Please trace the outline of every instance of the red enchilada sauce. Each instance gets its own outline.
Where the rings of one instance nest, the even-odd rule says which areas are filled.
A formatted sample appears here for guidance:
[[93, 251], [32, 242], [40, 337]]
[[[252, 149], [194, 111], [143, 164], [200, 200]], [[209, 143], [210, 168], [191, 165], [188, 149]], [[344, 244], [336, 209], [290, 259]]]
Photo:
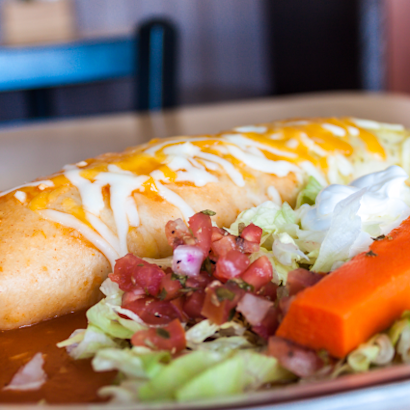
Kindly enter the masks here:
[[[68, 356], [65, 348], [58, 348], [55, 344], [68, 338], [75, 329], [86, 328], [87, 323], [84, 311], [40, 323], [36, 325], [9, 331], [0, 331], [0, 403], [36, 403], [43, 399], [48, 403], [82, 403], [103, 401], [96, 393], [100, 387], [111, 384], [117, 372], [107, 372], [97, 373], [92, 370], [91, 360], [74, 360]], [[4, 391], [3, 387], [9, 383], [19, 368], [29, 362], [37, 352], [42, 352], [45, 362], [43, 368], [47, 375], [47, 381], [40, 389], [31, 391]]]

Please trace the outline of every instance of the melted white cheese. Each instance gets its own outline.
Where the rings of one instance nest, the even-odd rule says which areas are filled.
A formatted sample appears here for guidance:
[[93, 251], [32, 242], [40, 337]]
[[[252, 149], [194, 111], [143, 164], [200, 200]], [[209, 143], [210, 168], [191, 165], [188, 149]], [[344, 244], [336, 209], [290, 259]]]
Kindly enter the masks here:
[[80, 175], [81, 170], [75, 167], [67, 166], [64, 175], [79, 191], [81, 198], [84, 210], [85, 210], [97, 216], [99, 216], [105, 205], [102, 192], [102, 189], [105, 184], [100, 182], [94, 182], [94, 183]]
[[115, 260], [119, 258], [120, 256], [112, 246], [99, 234], [85, 224], [80, 221], [75, 217], [69, 214], [58, 211], [48, 209], [44, 210], [37, 211], [40, 216], [44, 219], [58, 223], [66, 227], [72, 228], [76, 230], [81, 234], [99, 250], [103, 253], [113, 268], [115, 264]]
[[[201, 152], [196, 156], [207, 161], [213, 162], [219, 164], [225, 171], [229, 177], [237, 186], [242, 187], [246, 184], [241, 173], [228, 161], [213, 154]], [[226, 148], [224, 147], [217, 147], [220, 148]]]
[[[202, 152], [199, 147], [195, 146], [189, 142], [185, 142], [187, 143], [170, 146], [164, 149], [164, 154], [168, 155], [168, 167], [174, 171], [182, 169], [187, 171], [183, 173], [179, 172], [177, 181], [189, 181], [193, 182], [198, 186], [202, 186], [209, 182], [217, 182], [218, 180], [215, 176], [205, 171], [198, 161], [191, 161], [195, 157], [207, 161], [204, 165], [207, 167], [207, 163], [215, 163], [221, 166], [236, 185], [241, 186], [245, 184], [241, 173], [228, 161], [213, 154]], [[217, 146], [218, 150], [225, 147]], [[215, 171], [215, 167], [211, 168], [207, 168]], [[190, 161], [197, 166], [194, 167]]]
[[219, 168], [218, 164], [202, 159], [201, 158], [201, 163], [208, 169], [213, 171], [217, 171]]
[[0, 197], [4, 196], [16, 190], [26, 187], [38, 186], [43, 184], [44, 185], [48, 187], [54, 187], [54, 183], [50, 180], [40, 180], [42, 181], [37, 181], [21, 185], [18, 186], [8, 190], [1, 192], [0, 193]]
[[247, 126], [243, 126], [234, 128], [234, 130], [238, 132], [249, 133], [258, 133], [263, 134], [267, 132], [267, 127], [265, 126], [258, 126], [251, 125]]
[[171, 170], [176, 171], [177, 175], [176, 181], [179, 182], [186, 182], [184, 181], [193, 182], [197, 186], [201, 187], [211, 182], [218, 182], [217, 176], [216, 177], [205, 170], [203, 166], [195, 161], [195, 163], [198, 165], [194, 167], [190, 160], [185, 157], [181, 156], [171, 156], [170, 161], [167, 165]]
[[169, 182], [169, 178], [165, 176], [165, 174], [160, 170], [155, 170], [151, 172], [150, 175], [154, 180], [164, 181], [165, 182]]
[[353, 118], [350, 120], [358, 126], [358, 127], [368, 129], [376, 130], [380, 129], [380, 123], [379, 123], [375, 121], [364, 119]]
[[159, 195], [165, 200], [173, 205], [178, 208], [181, 212], [186, 222], [195, 213], [193, 209], [178, 195], [174, 192], [167, 188], [158, 181], [155, 181], [155, 184], [158, 190]]
[[[135, 216], [135, 210], [130, 216], [128, 213], [131, 203], [126, 201], [132, 194], [132, 192], [140, 188], [142, 184], [148, 180], [149, 176], [138, 176], [103, 172], [97, 175], [95, 183], [99, 183], [100, 186], [110, 185], [110, 203], [114, 218], [117, 230], [117, 235], [119, 240], [120, 254], [122, 257], [128, 253], [127, 240], [127, 236], [129, 228], [129, 218], [135, 222], [137, 218]], [[135, 201], [133, 199], [134, 209], [136, 209]]]
[[301, 168], [305, 171], [307, 175], [311, 175], [312, 176], [323, 186], [327, 186], [328, 184], [325, 177], [324, 176], [320, 169], [316, 168], [310, 161], [304, 161], [299, 164]]
[[27, 194], [25, 192], [21, 191], [16, 191], [14, 195], [14, 197], [18, 200], [23, 204], [26, 202], [27, 198]]
[[297, 139], [292, 138], [287, 141], [286, 142], [286, 146], [290, 148], [291, 149], [296, 149], [299, 145], [299, 141], [295, 140]]
[[353, 175], [354, 170], [352, 165], [344, 156], [340, 154], [336, 154], [328, 157], [327, 161], [329, 169], [328, 170], [328, 178], [329, 182], [333, 184], [341, 182], [340, 174], [345, 177]]
[[109, 164], [108, 167], [107, 166], [109, 172], [122, 174], [129, 175], [133, 176], [134, 174], [130, 171], [125, 170], [119, 167], [115, 164]]
[[355, 137], [359, 136], [360, 132], [358, 128], [352, 126], [348, 126], [348, 131], [350, 135]]
[[291, 172], [300, 173], [300, 168], [290, 162], [281, 160], [277, 161], [273, 161], [266, 158], [261, 158], [251, 154], [246, 153], [236, 146], [230, 145], [228, 149], [232, 156], [239, 160], [252, 169], [266, 173], [277, 175], [279, 177], [283, 177], [287, 176]]
[[309, 150], [313, 152], [322, 157], [326, 157], [327, 156], [327, 152], [313, 141], [309, 138], [307, 134], [303, 132], [302, 131], [299, 135], [302, 142]]
[[93, 227], [115, 250], [120, 256], [120, 252], [121, 253], [119, 240], [117, 236], [106, 224], [102, 222], [102, 220], [89, 212], [85, 211], [87, 219]]
[[282, 200], [280, 195], [277, 189], [273, 186], [269, 186], [267, 190], [267, 194], [270, 200], [280, 206], [282, 205]]
[[226, 134], [228, 135], [223, 135], [222, 139], [234, 144], [244, 150], [245, 150], [249, 147], [255, 147], [260, 149], [271, 153], [275, 155], [293, 159], [297, 158], [297, 154], [290, 152], [283, 151], [269, 146], [265, 144], [258, 142], [239, 134]]
[[[100, 172], [93, 181], [81, 176], [81, 168], [87, 164], [83, 162], [65, 167], [64, 175], [79, 191], [86, 217], [95, 231], [72, 216], [61, 212], [48, 210], [39, 212], [44, 217], [76, 229], [105, 254], [112, 265], [116, 259], [128, 253], [127, 238], [130, 227], [138, 227], [141, 222], [133, 195], [134, 190], [145, 191], [144, 183], [150, 178], [146, 175], [138, 176], [113, 164], [108, 165], [108, 172]], [[219, 181], [217, 176], [208, 171], [217, 171], [221, 166], [230, 179], [239, 187], [243, 187], [245, 183], [242, 173], [229, 161], [217, 155], [205, 152], [190, 142], [210, 140], [208, 136], [203, 138], [189, 138], [182, 141], [178, 139], [165, 141], [145, 149], [144, 154], [155, 156], [160, 149], [166, 157], [165, 164], [176, 173], [176, 182], [191, 182], [200, 187]], [[294, 172], [299, 180], [304, 179], [304, 172], [314, 176], [321, 184], [326, 185], [326, 178], [308, 161], [303, 162], [298, 166], [285, 160], [274, 161], [267, 158], [262, 151], [290, 159], [298, 158], [295, 153], [281, 150], [266, 145], [240, 134], [227, 134], [221, 138], [226, 144], [216, 144], [212, 147], [223, 155], [229, 154], [250, 168], [258, 171], [283, 177], [287, 176], [290, 172]], [[154, 170], [150, 175], [154, 181], [151, 188], [166, 201], [178, 208], [186, 221], [194, 214], [194, 210], [175, 192], [162, 184], [170, 181], [161, 170]], [[115, 233], [101, 220], [101, 213], [105, 207], [103, 187], [109, 187], [110, 195], [110, 204], [115, 224]], [[327, 155], [325, 151], [311, 140], [306, 134], [301, 133], [301, 142], [320, 155]], [[268, 129], [263, 126], [257, 127], [249, 126], [235, 128], [239, 132], [265, 133]], [[278, 204], [282, 201], [278, 192], [274, 187], [270, 187], [267, 192], [268, 196]], [[342, 136], [341, 128], [328, 123], [323, 126], [337, 135]], [[299, 142], [293, 139], [290, 147], [296, 147]], [[35, 184], [47, 183], [52, 181], [40, 181]]]
[[205, 137], [187, 138], [185, 137], [183, 141], [179, 139], [174, 139], [166, 141], [162, 143], [156, 144], [148, 148], [143, 152], [149, 155], [155, 156], [156, 153], [165, 147], [170, 146], [170, 147], [175, 146], [179, 146], [184, 144], [187, 142], [206, 141], [210, 139], [209, 137]]
[[329, 131], [336, 136], [340, 137], [344, 137], [346, 135], [346, 131], [341, 127], [337, 126], [333, 124], [328, 123], [324, 123], [320, 126], [325, 129]]

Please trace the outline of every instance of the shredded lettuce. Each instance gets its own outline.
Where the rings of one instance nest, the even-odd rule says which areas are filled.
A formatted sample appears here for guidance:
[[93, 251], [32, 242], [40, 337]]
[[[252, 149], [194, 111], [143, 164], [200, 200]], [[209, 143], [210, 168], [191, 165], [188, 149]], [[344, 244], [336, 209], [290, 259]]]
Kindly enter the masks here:
[[410, 311], [405, 311], [402, 316], [400, 320], [396, 321], [389, 330], [388, 334], [393, 345], [396, 346], [399, 341], [401, 336], [406, 327], [410, 328]]
[[284, 232], [274, 236], [274, 242], [272, 248], [272, 252], [280, 264], [287, 266], [291, 266], [293, 268], [297, 267], [296, 263], [302, 259], [309, 261], [309, 258], [300, 250], [296, 244], [294, 240], [288, 233]]
[[272, 232], [276, 230], [275, 219], [276, 214], [282, 209], [275, 203], [270, 201], [268, 201], [258, 206], [251, 208], [240, 213], [236, 220], [230, 227], [227, 231], [234, 235], [238, 235], [238, 228], [239, 224], [243, 224], [247, 226], [252, 223], [259, 227], [263, 229], [264, 233]]
[[108, 279], [103, 282], [100, 289], [107, 296], [87, 311], [88, 326], [87, 329], [75, 331], [68, 339], [59, 343], [57, 346], [66, 348], [71, 357], [78, 359], [92, 357], [102, 349], [123, 347], [127, 345], [126, 340], [131, 338], [134, 333], [147, 327], [136, 321], [120, 317], [116, 310], [120, 309], [122, 293], [117, 284]]
[[121, 318], [112, 308], [109, 304], [106, 299], [103, 299], [87, 311], [87, 317], [89, 324], [99, 328], [106, 334], [114, 338], [130, 339], [135, 332], [144, 328], [145, 327], [134, 321]]
[[214, 335], [218, 330], [219, 326], [213, 323], [209, 319], [205, 319], [196, 324], [186, 331], [186, 341], [188, 346], [194, 346], [202, 343], [208, 338]]
[[173, 360], [169, 365], [165, 367], [154, 377], [140, 388], [139, 393], [140, 400], [147, 401], [170, 399], [175, 399], [176, 391], [186, 384], [192, 379], [214, 365], [221, 361], [224, 357], [222, 353], [213, 351], [196, 351]]
[[[148, 402], [153, 401], [188, 401], [201, 399], [216, 398], [230, 394], [239, 394], [249, 390], [256, 390], [262, 385], [269, 382], [294, 380], [295, 376], [280, 366], [275, 358], [251, 350], [232, 352], [226, 352], [206, 350], [199, 350], [182, 356], [161, 367], [154, 375], [148, 375], [144, 369], [144, 364], [140, 362], [135, 363], [138, 370], [133, 370], [126, 362], [125, 355], [131, 354], [129, 349], [120, 360], [123, 372], [129, 370], [131, 378], [121, 382], [119, 386], [111, 386], [102, 388], [99, 392], [101, 396], [110, 396], [115, 403], [128, 403], [138, 401]], [[113, 362], [112, 356], [117, 356], [117, 352], [107, 351], [98, 357], [102, 364], [101, 369], [107, 370], [112, 368]], [[104, 363], [108, 353], [108, 366]]]
[[304, 204], [315, 205], [316, 198], [319, 193], [323, 188], [323, 186], [313, 176], [309, 176], [308, 181], [305, 187], [299, 192], [296, 203], [296, 209], [300, 208]]
[[365, 343], [362, 344], [347, 356], [346, 360], [342, 360], [336, 368], [333, 374], [334, 377], [345, 373], [358, 373], [365, 372], [374, 367], [387, 365], [392, 363], [396, 352], [391, 341], [387, 335], [383, 333], [384, 334], [378, 334]]
[[272, 382], [279, 380], [284, 381], [294, 377], [280, 366], [275, 358], [253, 352], [240, 352], [220, 363], [210, 367], [181, 387], [175, 392], [175, 396], [178, 401], [188, 401], [221, 397], [229, 395], [239, 394], [249, 390], [255, 390], [265, 383]]
[[127, 379], [121, 381], [120, 385], [115, 385], [105, 386], [98, 391], [99, 396], [105, 398], [110, 398], [110, 404], [134, 404], [139, 401], [138, 394], [139, 389], [145, 382], [145, 380], [135, 379]]
[[66, 347], [69, 354], [75, 359], [81, 359], [93, 357], [99, 350], [106, 348], [116, 348], [120, 346], [121, 342], [115, 340], [108, 336], [100, 329], [90, 324], [86, 330], [77, 331], [67, 340], [57, 345], [60, 347]]
[[[153, 351], [147, 347], [131, 347], [129, 340], [135, 332], [148, 328], [136, 314], [121, 307], [123, 293], [115, 283], [108, 279], [100, 286], [105, 298], [87, 311], [88, 329], [77, 331], [58, 346], [66, 348], [73, 358], [93, 358], [92, 363], [96, 371], [118, 370], [117, 385], [100, 388], [99, 395], [111, 398], [112, 403], [126, 403], [176, 400], [181, 402], [220, 397], [258, 389], [264, 384], [277, 381], [284, 382], [293, 380], [297, 377], [281, 367], [275, 358], [266, 355], [261, 348], [260, 340], [236, 319], [220, 326], [206, 320], [187, 325], [185, 336], [187, 349], [177, 358], [173, 359], [169, 352]], [[363, 243], [378, 235], [382, 228], [394, 222], [386, 217], [363, 224], [358, 213], [365, 188], [356, 192], [337, 204], [331, 217], [330, 225], [324, 231], [313, 231], [303, 227], [302, 220], [314, 207], [322, 187], [316, 178], [310, 177], [298, 196], [295, 210], [286, 202], [280, 206], [270, 201], [242, 212], [227, 231], [237, 236], [240, 228], [252, 223], [262, 228], [261, 246], [259, 251], [250, 255], [250, 263], [262, 256], [268, 257], [273, 269], [273, 282], [280, 285], [286, 284], [288, 272], [301, 266], [319, 272], [330, 272], [351, 258], [357, 242]], [[387, 332], [376, 335], [361, 345], [335, 366], [323, 377], [336, 376], [343, 373], [357, 373], [367, 371], [373, 367], [389, 365], [395, 361], [410, 363], [410, 312], [406, 312]], [[157, 261], [149, 259], [151, 263], [169, 267], [172, 257]], [[342, 166], [340, 158], [329, 168]]]
[[120, 349], [116, 348], [106, 348], [98, 351], [92, 360], [92, 364], [95, 371], [101, 371], [118, 370], [128, 377], [135, 378], [142, 378], [147, 379], [153, 377], [157, 374], [164, 368], [165, 364], [170, 362], [171, 358], [171, 354], [166, 351], [153, 352], [149, 351], [142, 353], [133, 348]]
[[346, 373], [359, 373], [367, 371], [374, 367], [386, 366], [395, 362], [410, 363], [410, 311], [406, 311], [399, 320], [395, 321], [393, 325], [384, 333], [377, 334], [365, 343], [362, 344], [347, 356], [345, 360], [341, 360], [336, 367], [332, 375], [334, 377]]
[[288, 272], [298, 267], [301, 262], [310, 265], [310, 260], [307, 253], [321, 245], [316, 243], [313, 247], [309, 235], [303, 236], [303, 231], [300, 227], [300, 218], [304, 211], [303, 209], [297, 210], [293, 210], [286, 202], [280, 207], [272, 202], [268, 201], [258, 206], [242, 212], [228, 230], [231, 234], [238, 235], [238, 227], [240, 223], [246, 226], [252, 223], [262, 228], [261, 246], [260, 251], [252, 254], [250, 258], [251, 262], [263, 255], [267, 256], [271, 262], [274, 274], [274, 282], [285, 284], [287, 279]]

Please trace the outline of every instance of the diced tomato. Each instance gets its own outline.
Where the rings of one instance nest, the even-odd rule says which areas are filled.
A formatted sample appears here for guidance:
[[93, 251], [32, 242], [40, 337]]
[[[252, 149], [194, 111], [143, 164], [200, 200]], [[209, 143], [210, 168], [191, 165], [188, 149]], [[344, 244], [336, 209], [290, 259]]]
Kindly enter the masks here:
[[171, 301], [170, 302], [174, 307], [178, 313], [181, 322], [187, 322], [189, 318], [185, 312], [183, 308], [184, 297], [180, 297], [175, 299], [174, 299]]
[[283, 367], [301, 377], [307, 377], [312, 375], [324, 366], [324, 361], [318, 356], [316, 352], [279, 337], [275, 336], [270, 336], [268, 344], [268, 354], [275, 357]]
[[188, 288], [201, 289], [205, 289], [212, 281], [213, 280], [211, 276], [206, 272], [202, 271], [200, 274], [194, 277], [188, 277], [185, 286]]
[[157, 265], [149, 263], [131, 254], [127, 254], [126, 256], [117, 260], [114, 269], [114, 273], [110, 274], [109, 276], [111, 280], [118, 283], [121, 290], [128, 292], [129, 291], [133, 291], [136, 287], [140, 287], [144, 292], [153, 296], [157, 296], [160, 290], [161, 281], [165, 274]]
[[131, 281], [132, 274], [136, 269], [139, 262], [141, 260], [132, 254], [130, 253], [117, 260], [115, 265], [114, 272], [108, 275], [110, 279], [114, 282], [118, 283], [120, 289], [124, 291], [132, 291], [135, 286], [135, 282]]
[[138, 299], [145, 296], [145, 292], [140, 288], [135, 288], [133, 291], [129, 292], [125, 292], [122, 297], [122, 305], [130, 303], [137, 299]]
[[277, 298], [277, 293], [278, 285], [274, 284], [273, 282], [269, 281], [268, 283], [261, 288], [260, 289], [258, 293], [260, 295], [268, 299], [268, 300], [275, 301]]
[[273, 302], [269, 301], [262, 297], [257, 296], [250, 293], [246, 293], [241, 299], [238, 304], [236, 308], [237, 311], [243, 314], [247, 321], [253, 326], [260, 325], [262, 321], [266, 315], [269, 309], [273, 306]]
[[168, 221], [165, 227], [165, 233], [169, 244], [174, 250], [178, 246], [186, 244], [191, 245], [195, 244], [195, 240], [183, 220], [179, 218], [179, 219]]
[[262, 228], [258, 227], [252, 223], [245, 227], [240, 235], [243, 238], [248, 241], [253, 242], [259, 244], [261, 239], [262, 233]]
[[236, 237], [232, 235], [228, 235], [224, 236], [220, 239], [212, 243], [211, 247], [212, 251], [216, 257], [220, 257], [226, 255], [229, 251], [233, 250], [237, 250]]
[[273, 276], [273, 269], [271, 264], [269, 260], [266, 256], [262, 256], [254, 261], [248, 268], [240, 277], [247, 283], [253, 286], [255, 292], [268, 284], [272, 280]]
[[201, 248], [206, 256], [208, 255], [210, 250], [212, 238], [212, 224], [210, 216], [200, 212], [194, 215], [189, 219], [188, 224], [196, 241], [197, 245]]
[[237, 238], [236, 236], [236, 241], [237, 249], [242, 252], [248, 254], [257, 252], [260, 250], [260, 246], [259, 242], [253, 242], [246, 240], [239, 236]]
[[271, 336], [274, 335], [279, 325], [279, 311], [277, 307], [271, 306], [267, 312], [264, 318], [260, 324], [252, 327], [252, 330], [266, 340]]
[[150, 297], [143, 297], [126, 304], [123, 304], [122, 307], [130, 310], [140, 317], [147, 325], [164, 325], [170, 323], [173, 319], [178, 319], [182, 320], [181, 314], [178, 308], [170, 301], [160, 300]]
[[156, 265], [144, 261], [144, 266], [137, 265], [137, 269], [133, 273], [132, 277], [139, 286], [147, 293], [153, 296], [157, 296], [160, 290], [162, 279], [166, 274]]
[[295, 297], [295, 295], [292, 296], [282, 297], [279, 302], [279, 308], [282, 314], [282, 319], [284, 315], [286, 315], [289, 309], [291, 304]]
[[294, 295], [306, 288], [314, 285], [324, 277], [318, 273], [312, 272], [302, 268], [299, 268], [289, 272], [288, 275], [286, 286], [289, 292], [290, 296]]
[[205, 298], [205, 291], [201, 290], [198, 290], [187, 296], [183, 305], [183, 309], [187, 316], [192, 319], [205, 318], [201, 313], [204, 304]]
[[207, 287], [206, 291], [204, 304], [201, 313], [201, 315], [209, 319], [216, 324], [220, 325], [228, 321], [233, 309], [235, 308], [245, 292], [245, 291], [241, 289], [234, 283], [228, 283], [222, 286], [219, 281], [214, 281], [211, 285]]
[[217, 262], [215, 271], [214, 275], [218, 280], [225, 281], [237, 277], [242, 274], [246, 270], [250, 263], [249, 258], [241, 252], [235, 250], [231, 250], [225, 255], [220, 257]]
[[172, 278], [172, 273], [167, 273], [162, 279], [161, 284], [161, 288], [160, 292], [158, 296], [161, 300], [165, 300], [168, 301], [180, 296], [180, 291], [182, 288], [182, 286], [179, 280], [175, 279]]
[[218, 240], [222, 239], [222, 238], [227, 232], [220, 228], [216, 227], [212, 227], [212, 234], [211, 241], [214, 242]]
[[167, 350], [174, 354], [179, 352], [185, 349], [186, 345], [185, 332], [179, 320], [175, 319], [166, 326], [157, 328], [151, 328], [139, 331], [134, 334], [131, 339], [131, 343], [135, 346], [146, 346], [160, 350]]

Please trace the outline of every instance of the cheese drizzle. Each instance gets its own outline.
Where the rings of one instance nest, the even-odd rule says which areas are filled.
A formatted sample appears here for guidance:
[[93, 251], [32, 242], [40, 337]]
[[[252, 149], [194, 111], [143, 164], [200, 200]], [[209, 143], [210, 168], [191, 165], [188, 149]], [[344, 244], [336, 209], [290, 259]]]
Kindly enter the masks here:
[[[381, 163], [386, 164], [386, 150], [373, 131], [384, 127], [391, 132], [403, 132], [400, 126], [350, 118], [328, 118], [326, 119], [290, 120], [252, 126], [238, 127], [230, 131], [213, 136], [175, 138], [151, 142], [142, 147], [131, 149], [122, 154], [108, 154], [108, 161], [103, 157], [67, 166], [48, 180], [38, 181], [17, 187], [0, 193], [0, 197], [19, 190], [26, 194], [18, 193], [16, 198], [46, 219], [77, 230], [106, 256], [113, 268], [116, 259], [128, 253], [127, 236], [130, 228], [137, 228], [141, 223], [134, 194], [158, 196], [178, 209], [185, 221], [196, 212], [185, 200], [167, 185], [192, 184], [199, 187], [218, 182], [220, 174], [225, 174], [237, 187], [244, 187], [246, 179], [251, 178], [247, 169], [283, 177], [292, 172], [301, 183], [311, 174], [323, 185], [330, 183], [342, 183], [356, 176], [354, 162], [359, 157], [379, 167]], [[81, 200], [80, 209], [69, 208], [65, 211], [48, 209], [48, 196], [40, 195], [70, 184], [78, 189]], [[267, 189], [266, 195], [279, 204], [282, 200], [277, 190], [272, 186]], [[103, 222], [103, 213], [108, 207], [112, 213], [114, 226], [109, 226]]]

